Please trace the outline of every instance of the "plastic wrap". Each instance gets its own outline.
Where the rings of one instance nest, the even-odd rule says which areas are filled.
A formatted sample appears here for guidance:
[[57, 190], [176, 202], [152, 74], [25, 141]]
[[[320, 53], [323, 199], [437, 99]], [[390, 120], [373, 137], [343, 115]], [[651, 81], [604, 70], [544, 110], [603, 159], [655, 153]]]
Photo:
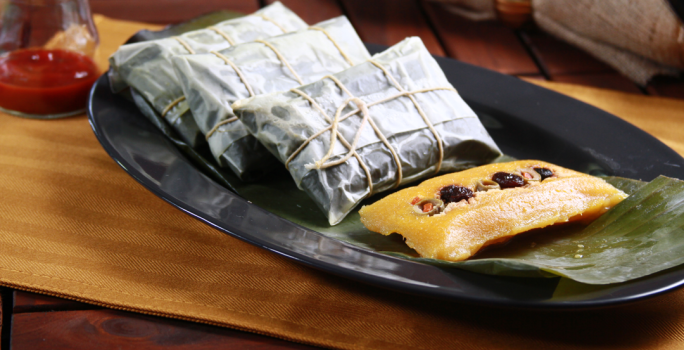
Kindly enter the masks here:
[[129, 86], [137, 91], [180, 135], [190, 146], [196, 146], [204, 141], [186, 103], [182, 98], [182, 91], [170, 60], [172, 56], [204, 53], [225, 48], [232, 45], [266, 38], [308, 27], [306, 23], [280, 3], [276, 2], [250, 15], [218, 23], [212, 27], [193, 31], [174, 37], [124, 45], [110, 57], [110, 69], [109, 74], [112, 91], [118, 92]]
[[342, 16], [316, 24], [310, 28], [266, 39], [262, 42], [244, 43], [210, 54], [177, 56], [172, 59], [187, 101], [197, 125], [207, 137], [211, 151], [220, 166], [231, 168], [241, 179], [248, 179], [262, 173], [271, 166], [278, 163], [241, 124], [235, 117], [230, 106], [234, 101], [256, 95], [285, 90], [320, 79], [326, 75], [338, 72], [365, 61], [371, 56], [346, 17]]
[[[338, 223], [362, 200], [373, 194], [442, 172], [456, 171], [490, 162], [502, 154], [470, 107], [465, 103], [447, 80], [436, 61], [428, 52], [419, 38], [408, 38], [384, 52], [377, 54], [370, 60], [333, 75], [334, 79], [328, 78], [288, 91], [258, 96], [238, 101], [232, 105], [235, 113], [249, 131], [273, 154], [287, 166], [298, 187], [307, 192], [327, 216], [331, 225]], [[331, 150], [331, 125], [337, 115], [338, 119], [335, 142]], [[329, 166], [343, 160], [341, 164]]]

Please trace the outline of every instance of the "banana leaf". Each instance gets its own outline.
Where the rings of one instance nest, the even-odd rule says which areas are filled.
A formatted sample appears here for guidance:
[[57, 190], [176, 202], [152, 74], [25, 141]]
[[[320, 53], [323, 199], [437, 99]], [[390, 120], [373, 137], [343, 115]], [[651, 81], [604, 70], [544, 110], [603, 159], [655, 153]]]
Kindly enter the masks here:
[[[469, 261], [453, 262], [421, 258], [403, 243], [402, 237], [398, 235], [385, 236], [368, 231], [360, 222], [358, 212], [354, 211], [339, 225], [331, 227], [305, 193], [297, 189], [292, 180], [285, 173], [280, 176], [273, 176], [267, 181], [236, 187], [238, 193], [259, 206], [303, 226], [329, 236], [364, 248], [415, 261], [447, 268], [458, 268], [486, 274], [525, 277], [564, 277], [581, 283], [598, 285], [625, 282], [658, 272], [684, 263], [684, 181], [664, 177], [660, 177], [649, 183], [616, 177], [605, 177], [607, 181], [631, 196], [586, 227], [576, 224], [555, 226], [530, 232], [514, 239], [504, 246], [489, 249]], [[372, 196], [366, 204], [378, 199]]]
[[504, 247], [498, 247], [480, 254], [474, 259], [461, 262], [449, 262], [413, 257], [404, 253], [388, 252], [389, 254], [413, 260], [445, 267], [453, 267], [488, 274], [527, 277], [565, 277], [585, 284], [605, 284], [625, 282], [658, 272], [684, 263], [684, 181], [661, 176], [647, 184], [632, 180], [616, 178], [607, 178], [608, 182], [630, 194], [628, 198], [586, 227], [578, 225], [565, 225], [536, 231], [514, 240]]

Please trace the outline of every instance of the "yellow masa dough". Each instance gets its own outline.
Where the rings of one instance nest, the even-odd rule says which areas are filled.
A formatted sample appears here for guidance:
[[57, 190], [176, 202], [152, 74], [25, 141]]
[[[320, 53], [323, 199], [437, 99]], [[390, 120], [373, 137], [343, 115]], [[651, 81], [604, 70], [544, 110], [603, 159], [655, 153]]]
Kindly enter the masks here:
[[[519, 233], [559, 223], [578, 220], [593, 220], [628, 196], [601, 179], [537, 160], [522, 160], [514, 162], [491, 164], [430, 179], [417, 186], [398, 191], [360, 210], [361, 221], [369, 230], [386, 235], [398, 233], [405, 237], [406, 243], [423, 257], [453, 261], [465, 260], [486, 245], [504, 241]], [[522, 187], [476, 192], [477, 180], [490, 179], [497, 172], [513, 173], [524, 168], [546, 168], [552, 170], [555, 175], [540, 182], [531, 182]], [[450, 204], [443, 213], [431, 216], [415, 213], [412, 202], [417, 196], [421, 199], [439, 198], [439, 190], [448, 185], [464, 186], [472, 190], [475, 196], [469, 200]]]

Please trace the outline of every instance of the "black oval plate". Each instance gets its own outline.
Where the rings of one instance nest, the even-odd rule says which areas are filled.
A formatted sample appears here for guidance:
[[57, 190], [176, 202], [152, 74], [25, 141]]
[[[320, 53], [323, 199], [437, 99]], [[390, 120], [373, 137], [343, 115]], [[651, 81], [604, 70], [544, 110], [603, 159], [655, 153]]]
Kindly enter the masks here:
[[[676, 268], [630, 282], [606, 286], [589, 286], [558, 278], [543, 279], [502, 277], [478, 274], [454, 269], [446, 269], [395, 258], [347, 244], [302, 227], [251, 204], [203, 174], [157, 129], [140, 114], [134, 104], [110, 92], [107, 76], [102, 76], [92, 89], [88, 107], [89, 120], [99, 141], [112, 158], [135, 179], [155, 194], [190, 215], [234, 237], [316, 268], [345, 277], [398, 291], [453, 300], [504, 306], [532, 308], [586, 308], [613, 305], [646, 298], [674, 289], [684, 283], [684, 268]], [[449, 59], [437, 57], [438, 61], [451, 82], [479, 116], [504, 153], [517, 158], [541, 159], [583, 172], [650, 180], [659, 175], [684, 178], [684, 159], [650, 135], [614, 116], [584, 103], [511, 77]], [[372, 54], [387, 48], [379, 45], [367, 45]]]

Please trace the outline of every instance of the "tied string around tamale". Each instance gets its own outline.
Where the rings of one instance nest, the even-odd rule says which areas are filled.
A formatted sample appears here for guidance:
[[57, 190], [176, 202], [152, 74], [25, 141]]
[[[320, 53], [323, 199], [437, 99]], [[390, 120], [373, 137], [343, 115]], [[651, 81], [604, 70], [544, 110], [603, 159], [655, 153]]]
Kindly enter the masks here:
[[161, 113], [161, 116], [163, 117], [167, 116], [166, 115], [170, 110], [181, 102], [185, 100], [187, 98], [184, 96], [182, 96], [174, 100], [165, 107]]
[[308, 30], [315, 30], [323, 33], [337, 49], [341, 55], [347, 62], [350, 66], [354, 66], [354, 64], [352, 61], [340, 46], [337, 42], [325, 29], [320, 27], [313, 26], [308, 28], [310, 29]]
[[[235, 45], [235, 42], [226, 32], [215, 26], [210, 26], [205, 29], [214, 31], [216, 33], [229, 43], [231, 46]], [[287, 33], [287, 30], [281, 25], [277, 22], [271, 18], [262, 14], [256, 13], [249, 16], [258, 17], [266, 21], [271, 23], [280, 29], [283, 33]], [[191, 54], [196, 54], [195, 50], [180, 36], [173, 36], [172, 38], [176, 40]]]
[[[250, 97], [255, 96], [254, 90], [253, 89], [244, 75], [237, 65], [224, 55], [216, 51], [212, 51], [210, 52], [232, 67], [248, 91]], [[281, 62], [292, 74], [297, 81], [302, 85], [305, 84], [294, 69], [277, 48], [270, 43], [264, 40], [255, 40], [255, 41], [263, 44], [276, 54], [277, 57]], [[309, 30], [314, 30], [323, 33], [335, 47], [350, 66], [353, 66], [354, 64], [338, 43], [324, 28], [318, 27], [309, 27]], [[238, 117], [232, 117], [218, 123], [206, 134], [205, 138], [208, 140], [214, 133], [219, 132], [219, 128], [224, 125], [237, 121]]]
[[[224, 31], [219, 28], [214, 26], [206, 27], [213, 31], [222, 37], [232, 46], [235, 45], [235, 41]], [[271, 18], [262, 14], [252, 14], [252, 16], [261, 18], [263, 20], [271, 23], [280, 29], [283, 33], [287, 33], [287, 30], [281, 25], [277, 22]]]
[[[216, 33], [229, 43], [230, 46], [234, 46], [235, 42], [226, 32], [215, 26], [210, 26], [205, 29], [214, 31]], [[286, 29], [276, 21], [269, 17], [259, 13], [256, 13], [249, 16], [258, 17], [266, 21], [271, 23], [280, 29], [283, 33], [287, 33]], [[162, 118], [174, 107], [184, 100], [185, 100], [185, 96], [181, 96], [170, 103], [165, 107], [161, 113]], [[188, 53], [193, 55], [197, 53], [182, 37], [178, 36], [173, 36], [172, 38], [181, 44], [188, 52]], [[238, 118], [230, 118], [234, 121]], [[253, 94], [249, 95], [253, 97]]]
[[[369, 184], [369, 192], [373, 193], [373, 184], [371, 174], [369, 169], [358, 153], [356, 151], [355, 145], [353, 146], [345, 139], [341, 133], [335, 129], [332, 134], [339, 138], [341, 142], [357, 160], [362, 169], [363, 169]], [[309, 101], [323, 116], [328, 123], [332, 125], [333, 121], [329, 118], [327, 114], [317, 102], [307, 94], [295, 88], [290, 90], [300, 95]], [[294, 157], [314, 138], [312, 137], [307, 140], [296, 150], [290, 156], [285, 163], [285, 167], [289, 170], [289, 164]], [[353, 100], [349, 99], [337, 110], [341, 111], [349, 102], [359, 102], [367, 111], [367, 107], [363, 101], [357, 98]]]
[[[396, 152], [384, 135], [379, 129], [373, 120], [369, 115], [365, 102], [355, 97], [346, 87], [341, 81], [334, 76], [328, 75], [322, 79], [330, 79], [345, 93], [350, 96], [349, 100], [341, 105], [336, 113], [336, 118], [331, 122], [326, 114], [320, 106], [311, 98], [300, 90], [296, 89], [290, 90], [304, 97], [322, 113], [324, 114], [325, 118], [331, 125], [334, 124], [333, 128], [335, 132], [331, 136], [331, 146], [325, 158], [317, 163], [320, 166], [328, 159], [332, 156], [332, 152], [337, 134], [342, 141], [343, 139], [337, 130], [337, 117], [344, 107], [352, 101], [359, 107], [363, 114], [362, 124], [354, 140], [351, 145], [345, 144], [348, 149], [356, 148], [356, 143], [360, 134], [360, 130], [366, 122], [369, 122], [376, 134], [390, 151], [397, 166], [398, 175], [395, 187], [399, 185], [403, 177], [403, 172], [399, 158]], [[359, 161], [363, 168], [367, 167], [363, 162]], [[285, 163], [287, 167], [291, 158]], [[346, 157], [343, 162], [350, 158]], [[370, 173], [364, 169], [368, 175]]]
[[209, 29], [213, 31], [219, 35], [231, 45], [231, 46], [235, 45], [235, 42], [229, 35], [219, 28], [214, 26], [211, 26], [206, 29]]
[[[238, 66], [225, 56], [215, 51], [210, 51], [215, 55], [224, 61], [224, 62], [232, 67], [248, 91], [250, 97], [255, 95], [254, 91], [244, 75], [241, 71]], [[279, 51], [278, 49], [271, 44], [263, 40], [255, 40], [255, 41], [263, 44], [274, 52], [276, 56], [289, 70], [300, 84], [304, 83], [294, 69]], [[206, 134], [205, 139], [207, 140], [223, 125], [237, 121], [238, 117], [232, 117], [218, 123]]]
[[302, 79], [301, 78], [290, 64], [275, 46], [268, 42], [263, 40], [256, 40], [254, 41], [263, 44], [273, 51], [278, 58], [280, 60], [282, 64], [284, 64], [293, 75], [298, 82], [298, 83], [303, 85], [304, 83]]
[[287, 29], [286, 29], [281, 25], [277, 22], [271, 18], [267, 16], [260, 13], [254, 13], [253, 16], [256, 16], [261, 18], [266, 21], [271, 23], [278, 27], [283, 33], [287, 33]]
[[[184, 95], [170, 102], [161, 112], [161, 117], [165, 117], [173, 108], [174, 107], [186, 99]], [[175, 40], [179, 43], [191, 54], [196, 54], [195, 50], [182, 38], [178, 36], [176, 36], [170, 37]]]
[[[299, 146], [286, 160], [285, 165], [289, 170], [289, 164], [310, 142], [327, 131], [331, 131], [330, 145], [326, 155], [320, 160], [305, 166], [309, 169], [326, 169], [347, 162], [352, 156], [356, 158], [368, 178], [369, 196], [373, 194], [373, 182], [368, 167], [356, 151], [362, 130], [367, 122], [373, 129], [375, 133], [390, 151], [397, 166], [397, 180], [394, 187], [400, 186], [402, 179], [402, 167], [396, 151], [374, 122], [370, 116], [369, 108], [401, 97], [406, 97], [410, 98], [426, 125], [434, 135], [439, 149], [439, 157], [435, 169], [435, 174], [440, 171], [443, 160], [443, 147], [441, 138], [413, 95], [419, 93], [441, 90], [457, 91], [452, 87], [441, 87], [421, 89], [412, 91], [406, 91], [383, 66], [372, 60], [368, 61], [382, 70], [384, 74], [400, 92], [396, 94], [374, 102], [368, 103], [352, 95], [346, 87], [335, 76], [328, 76], [324, 77], [332, 80], [343, 91], [350, 96], [337, 109], [332, 120], [320, 105], [306, 93], [296, 88], [289, 90], [307, 99], [315, 109], [319, 111], [330, 125], [312, 135]], [[362, 113], [362, 120], [351, 144], [339, 133], [338, 128], [339, 123], [358, 113]], [[327, 162], [333, 155], [335, 143], [337, 139], [348, 149], [347, 154], [335, 161]], [[358, 108], [344, 115], [341, 115], [343, 109], [351, 103], [356, 104]]]
[[178, 36], [173, 36], [172, 38], [174, 39], [182, 45], [189, 53], [190, 54], [196, 54], [196, 51], [182, 38]]

